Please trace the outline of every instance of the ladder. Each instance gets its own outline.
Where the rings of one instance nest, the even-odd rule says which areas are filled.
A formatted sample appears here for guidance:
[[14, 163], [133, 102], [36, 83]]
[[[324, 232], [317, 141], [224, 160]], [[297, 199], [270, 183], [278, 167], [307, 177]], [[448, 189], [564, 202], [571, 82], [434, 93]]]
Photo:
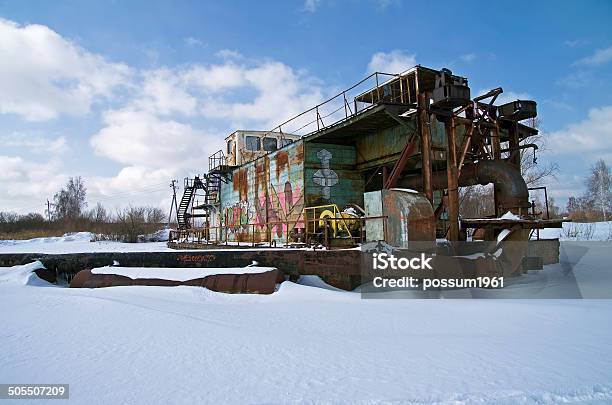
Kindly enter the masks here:
[[[178, 214], [178, 225], [180, 230], [184, 230], [192, 228], [191, 218], [210, 218], [210, 212], [215, 210], [219, 204], [219, 194], [221, 190], [221, 182], [227, 183], [233, 166], [227, 166], [224, 152], [220, 150], [209, 157], [209, 171], [201, 177], [196, 175], [193, 179], [189, 178], [185, 178], [184, 183], [184, 191], [179, 205]], [[203, 190], [204, 194], [204, 199], [202, 203], [198, 203], [195, 199], [198, 190]], [[188, 212], [191, 210], [199, 210], [203, 212], [198, 213]]]

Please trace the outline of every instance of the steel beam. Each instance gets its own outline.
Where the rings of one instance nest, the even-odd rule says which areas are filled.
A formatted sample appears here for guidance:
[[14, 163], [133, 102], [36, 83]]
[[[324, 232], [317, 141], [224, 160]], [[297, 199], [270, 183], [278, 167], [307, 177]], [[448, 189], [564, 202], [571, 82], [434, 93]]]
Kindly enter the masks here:
[[428, 103], [426, 94], [419, 94], [418, 103], [419, 101], [419, 125], [421, 140], [422, 172], [422, 181], [424, 193], [429, 201], [433, 204], [432, 172], [431, 153], [431, 138], [429, 122]]
[[453, 241], [459, 241], [459, 217], [458, 210], [459, 206], [458, 195], [458, 184], [457, 161], [456, 140], [455, 121], [453, 117], [452, 117], [445, 122], [445, 126], [447, 141], [447, 164], [448, 198], [448, 215], [449, 225], [448, 240]]

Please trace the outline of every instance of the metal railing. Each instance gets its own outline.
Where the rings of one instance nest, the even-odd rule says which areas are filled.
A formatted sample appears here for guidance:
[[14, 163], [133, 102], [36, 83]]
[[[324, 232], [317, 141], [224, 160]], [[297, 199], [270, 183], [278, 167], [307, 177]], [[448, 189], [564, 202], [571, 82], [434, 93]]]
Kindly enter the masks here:
[[[381, 77], [400, 77], [400, 74], [395, 74], [380, 72], [374, 72], [357, 83], [311, 108], [292, 117], [283, 122], [264, 134], [263, 137], [276, 132], [281, 134], [281, 138], [283, 133], [305, 136], [339, 123], [377, 104], [381, 97]], [[368, 88], [373, 100], [376, 93], [378, 101], [370, 103], [362, 103], [361, 108], [356, 99], [358, 95], [368, 94]], [[400, 95], [397, 96], [393, 95], [388, 99], [391, 101], [400, 99]]]
[[218, 167], [226, 165], [226, 157], [223, 151], [221, 150], [216, 151], [213, 155], [209, 156], [209, 172], [213, 170], [218, 168]]
[[[277, 241], [284, 239], [284, 246], [289, 247], [297, 245], [310, 246], [322, 245], [328, 249], [331, 245], [332, 240], [337, 239], [351, 240], [355, 244], [365, 242], [365, 225], [367, 220], [383, 220], [383, 229], [385, 229], [388, 216], [374, 216], [372, 217], [337, 218], [326, 218], [306, 219], [232, 225], [225, 225], [179, 230], [171, 230], [169, 236], [169, 243], [206, 246], [206, 245], [245, 246], [255, 247], [267, 244], [270, 247], [277, 247]], [[334, 237], [334, 230], [338, 227], [331, 224], [340, 221], [359, 221], [357, 236]], [[301, 234], [294, 229], [290, 233], [289, 225], [305, 224], [308, 229], [311, 222], [313, 231]], [[273, 238], [273, 230], [278, 226], [285, 226], [280, 238]], [[229, 235], [238, 231], [244, 231], [231, 240]], [[303, 242], [290, 242], [290, 239], [303, 239]], [[265, 240], [261, 240], [261, 235], [265, 233]], [[243, 240], [246, 235], [247, 240]]]

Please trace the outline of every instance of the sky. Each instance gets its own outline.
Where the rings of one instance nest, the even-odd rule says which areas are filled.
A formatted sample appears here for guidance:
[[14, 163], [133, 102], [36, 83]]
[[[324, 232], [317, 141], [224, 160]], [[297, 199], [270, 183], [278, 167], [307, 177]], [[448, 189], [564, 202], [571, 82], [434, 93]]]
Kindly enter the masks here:
[[503, 100], [523, 98], [537, 100], [541, 131], [547, 148], [539, 153], [539, 164], [557, 163], [560, 172], [546, 182], [550, 193], [562, 207], [570, 195], [581, 195], [589, 168], [599, 158], [612, 165], [612, 1], [488, 2], [474, 4], [440, 1], [432, 3], [397, 0], [318, 0], [269, 2], [141, 1], [0, 1], [0, 211], [44, 212], [46, 203], [70, 176], [82, 176], [87, 186], [90, 207], [99, 202], [111, 210], [129, 204], [147, 204], [169, 208], [171, 196], [170, 181], [207, 170], [208, 156], [222, 147], [224, 137], [236, 129], [270, 129], [287, 118], [309, 108], [374, 71], [399, 72], [417, 64], [439, 69], [445, 67], [468, 78], [473, 96], [501, 86], [504, 90]]

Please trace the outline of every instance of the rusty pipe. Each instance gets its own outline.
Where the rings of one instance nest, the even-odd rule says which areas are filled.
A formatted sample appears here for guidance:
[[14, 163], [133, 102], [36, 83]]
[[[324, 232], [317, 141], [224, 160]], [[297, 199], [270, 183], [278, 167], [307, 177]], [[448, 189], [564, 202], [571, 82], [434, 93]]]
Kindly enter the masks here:
[[[480, 162], [464, 164], [459, 179], [459, 186], [466, 187], [464, 186], [483, 185], [493, 183], [498, 197], [498, 202], [504, 211], [511, 211], [515, 213], [530, 208], [528, 190], [525, 182], [519, 171], [505, 160], [485, 160]], [[421, 190], [421, 176], [406, 176], [398, 180], [397, 187]], [[434, 190], [444, 189], [448, 187], [447, 173], [445, 169], [444, 171], [437, 171], [432, 174], [432, 185]]]

